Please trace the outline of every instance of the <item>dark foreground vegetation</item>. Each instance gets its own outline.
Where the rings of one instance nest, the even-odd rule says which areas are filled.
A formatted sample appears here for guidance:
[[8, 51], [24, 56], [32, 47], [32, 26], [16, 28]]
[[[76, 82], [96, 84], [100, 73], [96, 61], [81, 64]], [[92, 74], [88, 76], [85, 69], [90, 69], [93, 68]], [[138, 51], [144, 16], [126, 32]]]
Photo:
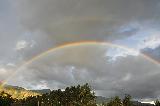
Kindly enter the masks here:
[[[68, 87], [64, 90], [58, 89], [59, 90], [54, 90], [49, 93], [44, 94], [35, 96], [29, 96], [25, 98], [21, 99], [12, 98], [12, 96], [7, 93], [3, 92], [0, 93], [0, 106], [154, 106], [154, 105], [144, 104], [139, 104], [131, 101], [131, 96], [129, 95], [124, 95], [126, 96], [122, 99], [121, 99], [117, 96], [111, 99], [107, 102], [102, 103], [98, 104], [96, 102], [96, 98], [95, 94], [91, 89], [91, 87], [87, 84], [84, 85], [80, 86], [82, 85]], [[155, 103], [155, 106], [160, 106], [160, 102], [157, 100], [156, 99]]]

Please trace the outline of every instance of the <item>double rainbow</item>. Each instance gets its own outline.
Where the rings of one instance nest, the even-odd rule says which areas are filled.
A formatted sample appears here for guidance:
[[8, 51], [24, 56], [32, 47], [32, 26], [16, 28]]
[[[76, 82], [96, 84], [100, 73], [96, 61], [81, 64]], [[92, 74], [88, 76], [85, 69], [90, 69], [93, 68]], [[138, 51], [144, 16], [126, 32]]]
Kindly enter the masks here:
[[[50, 49], [42, 53], [41, 53], [27, 61], [23, 64], [19, 66], [11, 76], [2, 83], [4, 84], [1, 84], [0, 88], [4, 86], [13, 76], [19, 72], [21, 68], [30, 64], [34, 61], [35, 61], [40, 58], [45, 56], [52, 52], [56, 52], [56, 51], [61, 49], [73, 47], [77, 46], [88, 45], [95, 45], [104, 46], [108, 46], [122, 49], [128, 51], [134, 52], [138, 52], [137, 50], [130, 48], [129, 48], [125, 46], [115, 44], [108, 42], [92, 41], [83, 41], [79, 42], [76, 42], [64, 44]], [[160, 62], [159, 62], [155, 60], [149, 56], [145, 54], [141, 53], [138, 54], [140, 55], [146, 59], [147, 60], [159, 66], [160, 64]]]

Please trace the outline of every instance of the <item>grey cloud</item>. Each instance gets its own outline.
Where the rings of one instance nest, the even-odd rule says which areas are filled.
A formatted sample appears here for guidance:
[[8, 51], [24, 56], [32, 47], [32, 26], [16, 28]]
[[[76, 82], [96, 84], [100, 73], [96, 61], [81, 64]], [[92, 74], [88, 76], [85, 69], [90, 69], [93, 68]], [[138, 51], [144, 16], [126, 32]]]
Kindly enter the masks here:
[[[147, 22], [152, 22], [153, 19], [156, 23], [156, 17], [159, 12], [158, 9], [158, 1], [156, 0], [152, 1], [146, 0], [118, 0], [120, 1], [114, 0], [102, 0], [98, 1], [94, 0], [77, 0], [79, 1], [73, 0], [64, 1], [66, 0], [59, 1], [57, 0], [46, 0], [48, 1], [39, 0], [29, 1], [31, 0], [22, 1], [16, 0], [19, 1], [15, 3], [17, 7], [18, 14], [20, 18], [23, 25], [32, 31], [37, 30], [41, 30], [47, 33], [48, 37], [51, 39], [56, 40], [56, 42], [63, 42], [82, 40], [104, 40], [115, 39], [123, 37], [123, 35], [117, 36], [119, 35], [115, 33], [118, 28], [123, 25], [134, 22], [137, 22], [142, 24]], [[85, 36], [85, 37], [82, 35], [93, 35], [91, 36]], [[126, 34], [129, 36], [130, 34], [131, 33]]]
[[159, 61], [160, 63], [160, 46], [154, 49], [152, 49], [146, 48], [141, 51], [151, 57], [157, 61]]

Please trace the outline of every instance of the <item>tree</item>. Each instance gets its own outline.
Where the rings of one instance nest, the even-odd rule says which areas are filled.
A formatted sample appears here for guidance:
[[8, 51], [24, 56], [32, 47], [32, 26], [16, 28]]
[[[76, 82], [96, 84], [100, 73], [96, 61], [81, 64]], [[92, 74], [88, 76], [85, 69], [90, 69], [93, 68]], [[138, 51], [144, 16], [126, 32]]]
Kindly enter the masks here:
[[84, 91], [85, 91], [84, 99], [84, 103], [89, 105], [93, 105], [95, 102], [96, 97], [94, 92], [91, 91], [91, 88], [87, 82], [84, 86], [82, 86]]
[[15, 100], [10, 96], [12, 95], [8, 95], [10, 94], [4, 92], [3, 90], [0, 94], [0, 106], [10, 106], [12, 102], [13, 103]]
[[96, 96], [95, 96], [94, 92], [92, 92], [91, 88], [88, 83], [82, 86], [78, 85], [79, 86], [75, 86], [67, 87], [64, 92], [64, 96], [62, 96], [66, 98], [64, 100], [65, 102], [65, 106], [73, 106], [71, 105], [76, 106], [94, 106], [96, 104], [95, 100]]
[[121, 99], [117, 96], [116, 96], [110, 100], [107, 104], [107, 106], [123, 106]]
[[129, 95], [125, 95], [125, 96], [122, 102], [123, 102], [123, 106], [133, 106], [132, 102], [131, 101], [131, 96]]
[[91, 86], [90, 88], [89, 84], [84, 84], [86, 85], [79, 86], [81, 85], [68, 87], [64, 90], [66, 91], [62, 91], [61, 89], [51, 91], [49, 94], [44, 94], [40, 96], [30, 96], [19, 101], [19, 104], [23, 104], [29, 106], [38, 106], [36, 105], [45, 106], [96, 106], [96, 102], [95, 100], [96, 96], [95, 95], [93, 91], [92, 93]]
[[155, 106], [160, 106], [160, 101], [157, 99], [155, 102]]

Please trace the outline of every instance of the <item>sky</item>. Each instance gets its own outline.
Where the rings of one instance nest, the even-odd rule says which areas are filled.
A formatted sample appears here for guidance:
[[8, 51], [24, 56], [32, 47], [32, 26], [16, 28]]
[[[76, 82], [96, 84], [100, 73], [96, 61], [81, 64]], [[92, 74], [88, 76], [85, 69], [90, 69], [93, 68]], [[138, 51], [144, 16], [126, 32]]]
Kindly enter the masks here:
[[[63, 88], [67, 86], [86, 83], [87, 82], [91, 85], [96, 92], [97, 95], [107, 96], [122, 95], [126, 92], [130, 94], [135, 98], [156, 98], [160, 97], [160, 78], [159, 76], [160, 66], [158, 62], [160, 62], [160, 0], [0, 0], [0, 80], [4, 81], [9, 78], [7, 83], [24, 87], [28, 89], [38, 89], [49, 88], [54, 89]], [[108, 42], [135, 50], [132, 51], [111, 45], [93, 44], [82, 44], [75, 46], [71, 46], [59, 49], [56, 50], [38, 58], [26, 65], [22, 66], [24, 64], [29, 60], [42, 53], [52, 48], [58, 47], [61, 45], [76, 42], [81, 42], [84, 41]], [[142, 53], [157, 61], [157, 65], [140, 54]], [[16, 72], [13, 76], [12, 74]]]

